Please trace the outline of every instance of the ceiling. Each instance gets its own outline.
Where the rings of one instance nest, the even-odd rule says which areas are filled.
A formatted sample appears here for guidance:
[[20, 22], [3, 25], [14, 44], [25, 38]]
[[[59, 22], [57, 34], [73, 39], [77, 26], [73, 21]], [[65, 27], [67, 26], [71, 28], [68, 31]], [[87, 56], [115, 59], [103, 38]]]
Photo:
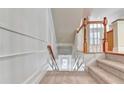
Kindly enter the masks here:
[[74, 31], [77, 27], [78, 26], [79, 26], [81, 18], [82, 18], [83, 13], [83, 9], [76, 9], [70, 8], [72, 9], [66, 8], [54, 8], [56, 9], [52, 9], [53, 18], [55, 27], [55, 30], [58, 44], [59, 43], [73, 43], [74, 37]]
[[74, 33], [76, 28], [79, 27], [82, 17], [83, 18], [88, 16], [90, 20], [91, 19], [94, 20], [94, 19], [97, 20], [98, 19], [102, 20], [105, 15], [108, 19], [109, 24], [113, 21], [119, 18], [123, 18], [124, 16], [124, 8], [53, 8], [52, 10], [52, 14], [54, 23], [56, 36], [57, 40], [57, 43], [62, 45], [67, 44], [65, 45], [70, 44], [68, 45], [73, 44], [74, 40]]

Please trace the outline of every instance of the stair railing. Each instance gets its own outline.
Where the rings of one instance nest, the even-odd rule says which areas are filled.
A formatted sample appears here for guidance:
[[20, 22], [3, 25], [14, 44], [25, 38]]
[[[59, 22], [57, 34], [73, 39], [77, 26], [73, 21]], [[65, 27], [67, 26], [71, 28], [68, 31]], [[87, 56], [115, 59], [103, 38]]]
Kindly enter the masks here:
[[48, 45], [47, 48], [49, 52], [50, 58], [52, 62], [51, 64], [49, 61], [49, 64], [52, 69], [52, 70], [56, 70], [59, 71], [59, 68], [55, 58], [54, 54], [50, 45]]
[[85, 55], [81, 52], [83, 51], [76, 51], [75, 57], [76, 55], [73, 67], [73, 71], [78, 71], [78, 70], [82, 71], [83, 70], [84, 72], [86, 64], [85, 58]]
[[[87, 34], [89, 34], [87, 30], [89, 28], [87, 27], [91, 25], [89, 24], [99, 24], [103, 25], [103, 37], [104, 35], [103, 43], [101, 43], [102, 48], [100, 49], [103, 51], [98, 52], [99, 53], [107, 51], [108, 44], [107, 43], [106, 27], [107, 23], [107, 19], [105, 16], [104, 19], [101, 21], [89, 21], [88, 18], [83, 18], [85, 19], [81, 20], [81, 24], [80, 24], [79, 28], [77, 28], [76, 32], [77, 30], [77, 32], [75, 36], [76, 36], [75, 39], [76, 37], [77, 39], [77, 35], [81, 30], [83, 31], [82, 34], [83, 32], [82, 43], [81, 41], [82, 45], [82, 50], [80, 54], [79, 55], [79, 51], [77, 52], [78, 49], [72, 49], [74, 50], [73, 53], [74, 54], [75, 54], [74, 56], [75, 60], [74, 67], [73, 65], [73, 70], [77, 70], [77, 71], [81, 69], [81, 68], [84, 69], [85, 69], [86, 64], [87, 60], [91, 60], [87, 57], [85, 57], [85, 54], [88, 54], [92, 53], [94, 55], [98, 53], [96, 52], [98, 51], [92, 51], [94, 52], [89, 51], [90, 45], [88, 39], [87, 35], [88, 37], [89, 35], [89, 39], [91, 38], [90, 35]], [[77, 48], [76, 45], [77, 42], [75, 40], [74, 44], [74, 48]], [[102, 41], [100, 37], [100, 41], [101, 40], [100, 42]], [[98, 39], [98, 37], [96, 38]], [[96, 41], [98, 42], [98, 40]], [[93, 34], [94, 36], [94, 33]], [[76, 52], [78, 53], [75, 53]]]
[[[80, 26], [78, 30], [77, 28], [77, 35], [81, 30], [82, 28], [83, 32], [83, 36], [82, 39], [83, 37], [83, 42], [81, 42], [83, 46], [82, 49], [82, 51], [83, 53], [87, 53], [92, 52], [90, 51], [89, 51], [91, 47], [92, 49], [93, 50], [99, 50], [97, 49], [98, 45], [96, 44], [100, 44], [97, 42], [101, 42], [103, 40], [103, 41], [100, 46], [102, 46], [101, 49], [100, 53], [101, 52], [105, 52], [108, 51], [108, 47], [107, 34], [107, 18], [105, 17], [104, 16], [103, 20], [98, 21], [94, 21], [87, 19], [89, 18], [84, 18], [82, 21]], [[94, 25], [92, 26], [97, 25], [97, 26], [99, 25], [98, 24], [103, 26], [103, 34], [102, 35], [104, 36], [102, 40], [100, 37], [100, 40], [99, 39], [97, 35], [97, 39], [94, 39], [93, 41], [95, 45], [92, 45], [92, 46], [88, 43], [91, 42], [87, 40], [90, 40], [91, 36], [88, 34], [93, 33], [92, 35], [92, 39], [93, 38], [96, 38], [96, 34], [99, 35], [97, 32], [101, 31], [98, 29], [98, 27], [97, 28], [92, 31], [90, 31], [89, 27], [91, 26], [89, 25]], [[95, 52], [100, 52], [98, 51], [92, 51]], [[102, 37], [103, 36], [99, 36], [101, 37]], [[89, 29], [89, 32], [88, 30]], [[97, 33], [94, 33], [95, 32]], [[96, 42], [98, 43], [95, 43]]]
[[74, 59], [74, 64], [72, 68], [73, 71], [76, 71], [81, 70], [79, 71], [85, 70], [85, 64], [84, 55], [83, 51], [79, 51], [80, 49], [81, 48], [82, 50], [82, 47], [78, 47], [77, 48], [79, 41], [77, 41], [78, 39], [78, 35], [80, 31], [84, 28], [84, 25], [82, 25], [82, 19], [79, 27], [80, 28], [77, 28], [75, 35], [75, 39], [73, 49], [72, 55]]

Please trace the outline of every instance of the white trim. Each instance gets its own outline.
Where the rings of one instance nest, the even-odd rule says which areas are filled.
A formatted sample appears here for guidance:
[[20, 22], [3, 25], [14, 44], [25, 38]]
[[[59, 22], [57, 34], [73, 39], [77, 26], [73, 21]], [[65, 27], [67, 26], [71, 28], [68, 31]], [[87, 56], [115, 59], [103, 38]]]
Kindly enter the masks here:
[[72, 47], [74, 45], [71, 43], [58, 43], [57, 46], [63, 46], [68, 47]]
[[36, 84], [40, 83], [41, 79], [43, 78], [47, 71], [48, 67], [48, 65], [44, 66], [44, 68], [41, 68], [36, 71], [23, 82], [22, 84]]
[[118, 47], [118, 51], [124, 51], [124, 47]]
[[11, 29], [7, 27], [2, 25], [1, 23], [0, 25], [0, 29], [13, 33], [18, 34], [16, 35], [20, 35], [26, 37], [31, 38], [35, 40], [41, 41], [43, 43], [47, 45], [48, 43], [48, 42], [37, 37], [35, 37], [31, 35], [17, 31]]
[[115, 47], [114, 46], [113, 51], [124, 51], [124, 47]]
[[47, 52], [47, 50], [40, 50], [38, 51], [32, 51], [24, 52], [16, 53], [5, 55], [0, 56], [0, 58], [4, 58], [9, 57], [18, 56], [30, 54], [36, 53], [40, 53]]

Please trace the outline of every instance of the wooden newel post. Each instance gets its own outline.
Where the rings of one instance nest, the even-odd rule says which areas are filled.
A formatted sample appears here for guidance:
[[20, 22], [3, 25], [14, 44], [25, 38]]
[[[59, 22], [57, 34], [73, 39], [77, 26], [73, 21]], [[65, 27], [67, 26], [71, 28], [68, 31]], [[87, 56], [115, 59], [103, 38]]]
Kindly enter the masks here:
[[84, 37], [83, 48], [83, 52], [86, 53], [87, 53], [87, 35], [86, 31], [87, 27], [87, 19], [85, 17], [83, 21], [84, 31]]
[[104, 37], [103, 41], [104, 39], [103, 44], [103, 52], [107, 52], [108, 51], [108, 47], [107, 34], [107, 27], [106, 29], [107, 22], [107, 18], [105, 16], [103, 21], [104, 31]]

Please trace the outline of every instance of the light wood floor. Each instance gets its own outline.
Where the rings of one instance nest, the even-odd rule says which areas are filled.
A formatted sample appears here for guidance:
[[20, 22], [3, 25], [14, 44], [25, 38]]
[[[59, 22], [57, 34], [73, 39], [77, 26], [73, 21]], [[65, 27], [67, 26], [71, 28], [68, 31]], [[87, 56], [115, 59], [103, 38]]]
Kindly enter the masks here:
[[76, 72], [78, 71], [61, 71], [57, 72], [53, 71], [48, 71], [47, 73], [41, 81], [40, 83], [43, 84], [97, 84], [97, 82], [88, 74], [90, 73], [80, 71]]

